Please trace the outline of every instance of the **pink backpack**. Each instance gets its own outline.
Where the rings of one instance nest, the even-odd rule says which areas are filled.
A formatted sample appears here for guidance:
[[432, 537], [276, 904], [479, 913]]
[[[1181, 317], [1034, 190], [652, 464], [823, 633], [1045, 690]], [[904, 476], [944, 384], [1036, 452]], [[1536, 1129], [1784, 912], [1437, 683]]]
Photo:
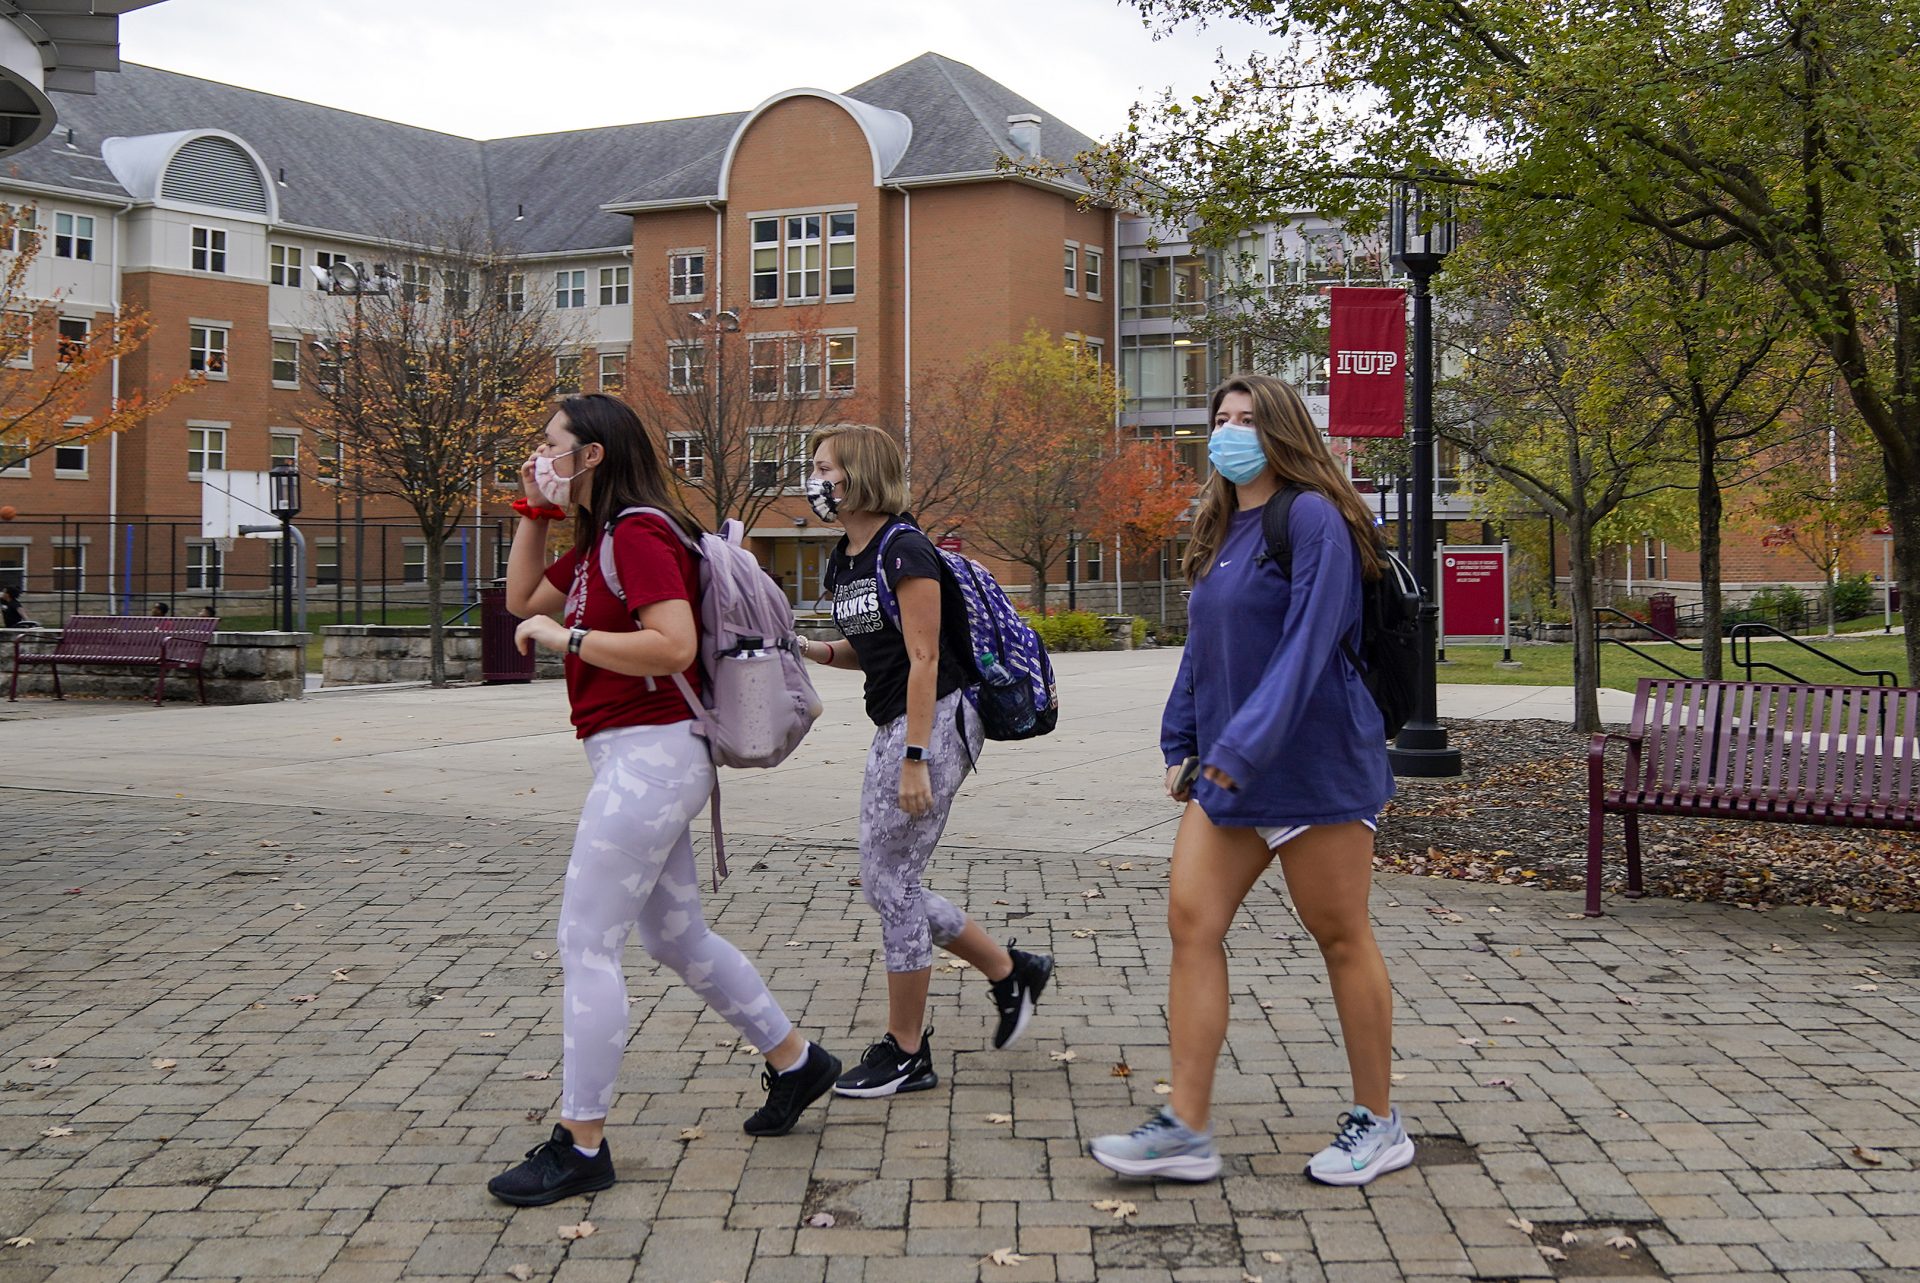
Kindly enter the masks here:
[[[667, 513], [646, 506], [623, 510], [614, 520], [642, 514], [657, 517], [676, 533], [698, 562], [700, 583], [699, 656], [704, 694], [696, 694], [682, 673], [673, 675], [717, 767], [768, 768], [785, 761], [824, 709], [793, 642], [795, 631], [793, 613], [784, 593], [741, 542], [744, 531], [740, 521], [728, 519], [719, 533], [690, 538]], [[715, 854], [715, 886], [727, 874], [717, 774], [711, 804]], [[599, 542], [602, 577], [616, 595], [625, 600], [614, 557], [611, 523]]]

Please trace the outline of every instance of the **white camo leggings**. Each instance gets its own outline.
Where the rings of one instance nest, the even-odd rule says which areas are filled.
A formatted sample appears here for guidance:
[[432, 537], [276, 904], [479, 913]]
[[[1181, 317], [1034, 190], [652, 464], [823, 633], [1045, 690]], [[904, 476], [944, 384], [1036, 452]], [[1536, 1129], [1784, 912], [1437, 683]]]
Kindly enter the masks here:
[[[889, 973], [917, 971], [931, 966], [933, 944], [945, 945], [960, 934], [968, 920], [963, 910], [921, 885], [922, 877], [943, 832], [958, 788], [978, 756], [984, 740], [979, 716], [963, 693], [957, 690], [937, 702], [927, 754], [933, 803], [929, 811], [913, 818], [900, 809], [898, 793], [908, 719], [903, 715], [876, 731], [867, 762], [861, 804], [861, 884], [865, 900], [881, 917], [884, 959]], [[956, 718], [966, 717], [964, 732]]]
[[597, 733], [583, 742], [595, 777], [581, 814], [567, 875], [557, 937], [564, 974], [562, 1117], [582, 1122], [607, 1116], [628, 1034], [627, 992], [621, 961], [629, 931], [635, 930], [651, 958], [670, 968], [763, 1054], [778, 1045], [793, 1027], [752, 964], [732, 945], [709, 930], [704, 920], [689, 827], [710, 794], [715, 774], [705, 745], [685, 722], [670, 725], [621, 727]]

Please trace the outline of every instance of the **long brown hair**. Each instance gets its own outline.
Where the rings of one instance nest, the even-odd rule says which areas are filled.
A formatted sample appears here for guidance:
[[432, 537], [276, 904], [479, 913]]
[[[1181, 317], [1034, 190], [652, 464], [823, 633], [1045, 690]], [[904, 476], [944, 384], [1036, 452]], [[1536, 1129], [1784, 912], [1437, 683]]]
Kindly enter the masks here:
[[697, 538], [704, 530], [673, 492], [651, 433], [628, 403], [603, 393], [569, 396], [557, 407], [567, 420], [568, 430], [581, 445], [600, 444], [605, 452], [592, 482], [590, 504], [576, 509], [575, 547], [583, 549], [624, 510], [636, 507], [653, 507], [670, 515], [688, 537]]
[[[1283, 380], [1255, 373], [1234, 374], [1211, 392], [1208, 423], [1213, 425], [1225, 396], [1236, 391], [1248, 395], [1253, 403], [1254, 423], [1268, 466], [1282, 487], [1290, 486], [1318, 493], [1335, 505], [1353, 533], [1364, 579], [1379, 579], [1383, 567], [1380, 538], [1373, 513], [1333, 457], [1296, 388]], [[1211, 567], [1238, 505], [1236, 487], [1215, 469], [1203, 487], [1187, 555], [1186, 572], [1190, 585], [1205, 575]]]

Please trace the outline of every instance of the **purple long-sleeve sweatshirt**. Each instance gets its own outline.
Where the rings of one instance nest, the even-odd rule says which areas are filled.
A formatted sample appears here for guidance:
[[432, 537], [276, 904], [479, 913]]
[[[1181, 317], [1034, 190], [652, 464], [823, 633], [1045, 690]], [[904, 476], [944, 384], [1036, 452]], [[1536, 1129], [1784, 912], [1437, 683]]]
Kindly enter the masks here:
[[1260, 508], [1235, 514], [1209, 573], [1197, 581], [1189, 601], [1189, 637], [1163, 717], [1161, 745], [1169, 766], [1195, 754], [1237, 782], [1230, 791], [1201, 778], [1191, 794], [1217, 825], [1250, 827], [1340, 823], [1375, 818], [1394, 791], [1381, 714], [1343, 649], [1359, 645], [1362, 583], [1351, 530], [1332, 503], [1315, 492], [1299, 494], [1289, 514], [1291, 577], [1265, 559]]

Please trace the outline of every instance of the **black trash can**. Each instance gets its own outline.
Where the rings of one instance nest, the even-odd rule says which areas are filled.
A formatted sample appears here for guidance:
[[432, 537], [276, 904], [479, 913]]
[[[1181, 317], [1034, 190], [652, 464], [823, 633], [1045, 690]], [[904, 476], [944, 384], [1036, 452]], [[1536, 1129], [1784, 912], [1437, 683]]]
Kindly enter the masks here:
[[1648, 599], [1649, 604], [1650, 626], [1655, 630], [1668, 636], [1677, 636], [1676, 599], [1675, 595], [1670, 593], [1656, 593], [1650, 595]]
[[514, 636], [520, 620], [507, 609], [505, 588], [497, 587], [481, 590], [481, 628], [483, 681], [489, 684], [533, 681], [535, 674], [536, 655], [530, 653], [522, 656], [515, 647]]

